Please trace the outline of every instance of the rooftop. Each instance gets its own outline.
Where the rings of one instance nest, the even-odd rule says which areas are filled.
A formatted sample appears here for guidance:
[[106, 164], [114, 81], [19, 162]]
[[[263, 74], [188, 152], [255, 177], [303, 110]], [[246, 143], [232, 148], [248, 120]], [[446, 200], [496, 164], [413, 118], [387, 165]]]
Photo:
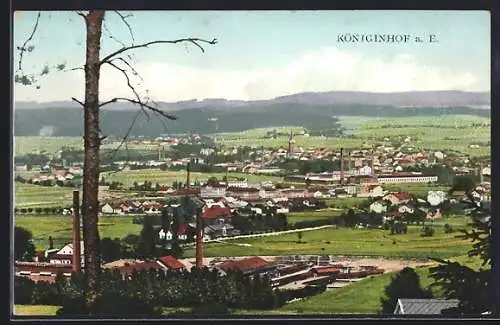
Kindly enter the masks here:
[[434, 315], [441, 314], [442, 310], [458, 306], [459, 301], [454, 299], [447, 300], [437, 299], [413, 299], [399, 298], [396, 308], [394, 312], [396, 314], [428, 315]]

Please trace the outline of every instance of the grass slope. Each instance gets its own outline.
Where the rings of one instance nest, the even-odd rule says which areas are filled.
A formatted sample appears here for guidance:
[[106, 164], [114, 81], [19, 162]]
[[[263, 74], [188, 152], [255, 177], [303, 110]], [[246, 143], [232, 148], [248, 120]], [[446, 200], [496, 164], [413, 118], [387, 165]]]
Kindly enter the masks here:
[[[470, 244], [455, 237], [458, 233], [445, 234], [443, 227], [436, 227], [436, 234], [432, 237], [420, 237], [420, 226], [410, 226], [407, 234], [395, 235], [390, 235], [388, 231], [377, 229], [367, 229], [329, 228], [302, 232], [302, 243], [298, 243], [298, 235], [294, 233], [285, 234], [277, 236], [269, 236], [254, 238], [247, 238], [229, 241], [225, 243], [210, 243], [205, 245], [203, 254], [207, 257], [258, 255], [289, 255], [312, 254], [370, 256], [376, 256], [423, 259], [431, 257], [445, 258], [464, 254], [470, 248]], [[187, 257], [194, 257], [194, 248], [187, 248], [183, 254]], [[252, 245], [245, 247], [234, 245], [243, 243]]]
[[[127, 186], [131, 186], [135, 182], [140, 183], [145, 181], [149, 181], [156, 183], [171, 185], [175, 181], [185, 182], [187, 174], [185, 170], [181, 171], [163, 171], [159, 169], [149, 169], [145, 170], [139, 170], [123, 171], [115, 173], [101, 173], [101, 177], [104, 177], [108, 181], [118, 181]], [[279, 182], [283, 179], [280, 177], [264, 175], [252, 175], [241, 173], [229, 173], [229, 178], [247, 178], [250, 183], [254, 183], [264, 181], [270, 181]], [[209, 173], [191, 172], [190, 178], [192, 183], [197, 180], [201, 182], [206, 181], [211, 177], [216, 177], [220, 180], [227, 174], [223, 173]]]
[[14, 185], [14, 200], [16, 208], [25, 208], [48, 207], [70, 206], [72, 201], [72, 192], [76, 189], [67, 187], [48, 187], [30, 184], [24, 184], [16, 182]]
[[57, 311], [60, 307], [61, 306], [43, 305], [14, 305], [13, 311], [13, 315], [18, 316], [55, 316]]
[[[71, 216], [62, 216], [58, 215], [46, 216], [36, 216], [23, 215], [14, 217], [15, 225], [21, 227], [28, 229], [32, 232], [36, 247], [40, 249], [49, 247], [48, 237], [52, 235], [55, 247], [61, 247], [65, 244], [71, 242], [72, 230], [72, 220]], [[99, 222], [99, 230], [100, 238], [122, 238], [130, 234], [134, 234], [138, 235], [142, 229], [142, 225], [137, 225], [132, 223], [133, 216], [101, 216]]]

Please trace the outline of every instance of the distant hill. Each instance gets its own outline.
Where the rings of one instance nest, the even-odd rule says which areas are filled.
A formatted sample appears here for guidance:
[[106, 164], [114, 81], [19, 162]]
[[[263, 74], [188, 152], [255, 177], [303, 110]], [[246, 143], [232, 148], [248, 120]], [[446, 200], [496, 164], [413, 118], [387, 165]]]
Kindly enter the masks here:
[[[490, 108], [490, 92], [440, 91], [421, 91], [386, 93], [378, 93], [347, 91], [331, 91], [329, 92], [307, 92], [278, 97], [267, 100], [256, 100], [250, 101], [218, 99], [193, 100], [174, 102], [158, 102], [159, 107], [165, 110], [176, 110], [202, 108], [208, 108], [216, 110], [233, 110], [237, 109], [244, 110], [253, 109], [251, 110], [267, 109], [270, 105], [281, 104], [302, 104], [315, 106], [330, 105], [340, 105], [353, 104], [404, 107], [447, 107], [458, 106]], [[15, 102], [15, 109], [37, 109], [41, 108], [70, 107], [79, 108], [78, 103], [59, 101], [42, 103], [32, 102]], [[118, 110], [137, 109], [134, 105], [127, 103], [115, 103], [105, 107], [109, 110]]]
[[[159, 107], [176, 116], [179, 120], [169, 121], [155, 117], [150, 120], [144, 115], [138, 118], [132, 131], [132, 135], [156, 136], [162, 133], [178, 133], [197, 132], [206, 134], [215, 132], [215, 125], [211, 118], [218, 118], [218, 131], [223, 132], [240, 131], [253, 128], [296, 125], [315, 130], [322, 130], [339, 128], [335, 116], [365, 116], [384, 117], [462, 115], [490, 116], [490, 97], [489, 93], [477, 93], [453, 91], [435, 91], [429, 92], [387, 93], [345, 92], [304, 93], [275, 98], [270, 100], [250, 101], [242, 101], [219, 99], [208, 99], [201, 101], [185, 101], [173, 103], [159, 103]], [[79, 136], [83, 134], [83, 110], [74, 102], [53, 102], [47, 103], [19, 102], [15, 104], [14, 116], [15, 136], [27, 135]], [[137, 111], [137, 106], [121, 103], [104, 107], [101, 116], [101, 128], [106, 135], [123, 136], [129, 127]]]

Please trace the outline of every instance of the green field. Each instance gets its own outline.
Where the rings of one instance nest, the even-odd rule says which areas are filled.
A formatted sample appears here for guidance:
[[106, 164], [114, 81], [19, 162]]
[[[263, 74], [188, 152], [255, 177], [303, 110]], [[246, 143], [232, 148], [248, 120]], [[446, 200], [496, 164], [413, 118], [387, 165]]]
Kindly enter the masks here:
[[[491, 127], [490, 119], [486, 118], [466, 115], [451, 115], [447, 116], [418, 116], [390, 118], [356, 117], [345, 116], [339, 117], [340, 123], [347, 129], [350, 137], [331, 137], [327, 138], [316, 136], [295, 136], [296, 145], [304, 148], [313, 147], [329, 147], [334, 149], [370, 147], [381, 142], [385, 139], [401, 141], [408, 136], [412, 138], [412, 145], [417, 149], [446, 151], [451, 150], [474, 156], [489, 156], [491, 151], [490, 140]], [[287, 145], [288, 136], [283, 136], [272, 139], [263, 138], [267, 131], [271, 131], [275, 128], [268, 128], [264, 129], [253, 129], [242, 132], [226, 133], [220, 133], [216, 135], [217, 142], [225, 146], [251, 146], [278, 147]], [[280, 129], [287, 133], [292, 129], [297, 129], [298, 127], [282, 128]], [[484, 123], [482, 127], [473, 127], [472, 123]], [[470, 144], [478, 144], [481, 148], [470, 148]]]
[[13, 311], [13, 315], [18, 316], [55, 316], [57, 311], [60, 307], [61, 306], [41, 305], [14, 305]]
[[[314, 254], [337, 255], [370, 256], [380, 256], [398, 258], [426, 259], [430, 257], [445, 258], [464, 254], [470, 248], [470, 244], [455, 237], [458, 233], [444, 234], [444, 227], [436, 227], [436, 234], [432, 237], [420, 237], [420, 226], [410, 226], [407, 234], [391, 235], [388, 231], [379, 229], [371, 229], [329, 228], [302, 232], [302, 243], [298, 243], [298, 236], [295, 232], [278, 236], [270, 236], [232, 240], [229, 244], [219, 243], [209, 243], [204, 248], [204, 255], [208, 257], [258, 255], [289, 255]], [[193, 257], [195, 253], [194, 248], [187, 248], [183, 254], [187, 257]], [[235, 243], [252, 245], [247, 247], [234, 245]]]
[[310, 221], [319, 220], [338, 217], [342, 214], [343, 210], [335, 209], [327, 209], [323, 210], [315, 211], [295, 212], [291, 212], [287, 214], [287, 220], [288, 224], [294, 224], [298, 222], [305, 221]]
[[[328, 137], [295, 135], [296, 145], [304, 148], [315, 147], [329, 147], [334, 149], [370, 147], [381, 142], [385, 139], [401, 141], [408, 136], [412, 138], [412, 145], [417, 149], [446, 151], [451, 150], [474, 156], [489, 156], [491, 151], [490, 144], [491, 123], [489, 118], [466, 115], [450, 115], [446, 116], [420, 116], [385, 118], [357, 116], [338, 116], [340, 122], [348, 131], [349, 137]], [[296, 134], [305, 129], [299, 126], [291, 126], [289, 127], [275, 127], [252, 129], [239, 132], [223, 132], [213, 135], [218, 143], [224, 146], [278, 147], [287, 146], [288, 136], [291, 130]], [[15, 156], [43, 150], [54, 154], [64, 146], [82, 148], [82, 137], [37, 137], [17, 136], [15, 140]], [[264, 138], [267, 132], [275, 129], [288, 135], [279, 136], [275, 139]], [[156, 146], [130, 144], [129, 149], [157, 150]], [[117, 147], [117, 142], [103, 145], [103, 149]], [[472, 123], [483, 123], [483, 126], [472, 127]], [[478, 144], [481, 148], [470, 148], [470, 144]]]
[[83, 137], [52, 137], [30, 136], [14, 136], [14, 152], [15, 156], [19, 156], [24, 155], [30, 153], [41, 151], [45, 151], [49, 153], [55, 153], [60, 150], [64, 146], [75, 147], [83, 149]]
[[[331, 314], [356, 313], [374, 314], [378, 312], [380, 308], [380, 299], [385, 295], [384, 289], [391, 281], [396, 272], [390, 272], [382, 275], [365, 279], [342, 288], [334, 289], [304, 300], [290, 303], [277, 310], [283, 313], [287, 312], [291, 314], [310, 313], [316, 314], [325, 313]], [[423, 288], [431, 288], [435, 298], [444, 298], [437, 287], [430, 287], [434, 280], [430, 277], [429, 267], [420, 267], [415, 269], [420, 278], [420, 283]], [[465, 255], [449, 259], [471, 267], [476, 270], [481, 267], [479, 258], [472, 258]]]
[[414, 183], [403, 183], [399, 184], [381, 184], [383, 189], [392, 192], [397, 192], [399, 191], [404, 192], [408, 192], [413, 195], [422, 196], [420, 195], [426, 196], [429, 191], [442, 191], [447, 192], [450, 190], [450, 186], [445, 186], [436, 184]]
[[26, 208], [49, 207], [59, 207], [70, 206], [72, 201], [72, 192], [76, 189], [67, 187], [48, 187], [30, 184], [23, 184], [15, 181], [14, 186], [15, 193], [14, 200], [16, 208]]
[[[171, 185], [173, 182], [178, 181], [185, 182], [187, 173], [184, 170], [180, 171], [163, 171], [159, 169], [147, 169], [145, 170], [136, 170], [116, 172], [101, 173], [101, 177], [104, 177], [108, 181], [117, 181], [121, 182], [126, 186], [130, 186], [135, 182], [140, 183], [145, 181], [149, 181], [156, 183]], [[263, 175], [251, 175], [243, 173], [229, 173], [229, 178], [247, 178], [250, 183], [254, 183], [264, 181], [271, 181], [278, 182], [282, 180], [282, 177]], [[190, 178], [191, 182], [200, 181], [206, 181], [211, 177], [216, 177], [220, 180], [227, 175], [224, 173], [209, 173], [191, 172]]]
[[[44, 151], [53, 154], [62, 149], [63, 146], [70, 147], [81, 150], [83, 150], [83, 137], [53, 137], [31, 136], [15, 136], [14, 140], [15, 156], [19, 156]], [[129, 143], [126, 147], [130, 150], [141, 150], [158, 152], [158, 145], [136, 144]], [[118, 147], [121, 141], [107, 143], [102, 145], [100, 149], [114, 149]]]
[[[19, 215], [14, 217], [15, 226], [23, 227], [31, 231], [35, 242], [36, 248], [41, 249], [47, 249], [49, 245], [48, 237], [52, 235], [55, 247], [61, 247], [71, 241], [72, 231], [72, 220], [71, 216], [54, 215], [52, 216], [39, 216]], [[130, 234], [139, 234], [143, 226], [132, 223], [133, 216], [128, 215], [126, 216], [101, 216], [99, 219], [99, 230], [100, 238], [122, 238]]]

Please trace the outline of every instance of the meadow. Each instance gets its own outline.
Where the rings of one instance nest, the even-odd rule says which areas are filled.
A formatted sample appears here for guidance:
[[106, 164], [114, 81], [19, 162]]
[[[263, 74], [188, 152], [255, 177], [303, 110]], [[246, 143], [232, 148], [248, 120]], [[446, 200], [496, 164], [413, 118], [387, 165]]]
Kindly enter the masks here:
[[[53, 154], [62, 149], [62, 147], [70, 147], [79, 150], [83, 150], [83, 137], [74, 137], [26, 136], [14, 136], [14, 152], [15, 156], [22, 156], [31, 153], [44, 151]], [[156, 152], [158, 151], [158, 145], [136, 144], [128, 143], [126, 147], [130, 150], [140, 150]], [[120, 145], [121, 141], [114, 141], [112, 142], [108, 142], [102, 145], [100, 149], [115, 149]]]
[[[387, 138], [400, 141], [408, 136], [412, 138], [412, 144], [416, 149], [448, 151], [456, 151], [473, 156], [490, 156], [491, 123], [489, 118], [465, 115], [448, 115], [446, 116], [419, 116], [384, 118], [357, 116], [341, 116], [337, 117], [349, 136], [343, 137], [295, 136], [296, 146], [307, 148], [312, 147], [328, 147], [336, 150], [340, 148], [369, 148]], [[291, 126], [289, 127], [275, 127], [251, 129], [238, 132], [222, 132], [212, 135], [220, 145], [231, 147], [237, 146], [266, 147], [275, 148], [287, 146], [290, 130], [297, 134], [305, 129], [299, 126]], [[15, 155], [18, 156], [35, 151], [42, 150], [53, 153], [59, 151], [62, 146], [83, 147], [82, 137], [36, 137], [16, 136], [15, 141]], [[156, 146], [130, 144], [129, 149], [157, 150]], [[275, 139], [265, 137], [266, 133], [274, 130], [286, 134]], [[104, 145], [103, 149], [116, 148], [117, 142]], [[470, 144], [479, 144], [480, 148], [471, 148]], [[473, 126], [474, 122], [482, 126]]]
[[26, 208], [49, 207], [63, 207], [70, 206], [72, 201], [72, 192], [76, 189], [67, 187], [54, 187], [56, 186], [49, 187], [30, 184], [26, 184], [15, 182], [14, 185], [14, 200], [16, 208]]
[[[153, 184], [157, 182], [161, 184], [171, 185], [173, 182], [178, 181], [185, 182], [187, 174], [185, 170], [179, 171], [174, 171], [155, 169], [147, 169], [143, 170], [135, 170], [115, 172], [109, 172], [101, 173], [101, 177], [104, 177], [106, 181], [112, 182], [113, 181], [118, 181], [122, 183], [126, 186], [131, 186], [135, 182], [140, 183], [146, 181], [152, 182]], [[266, 175], [253, 175], [242, 173], [228, 173], [229, 179], [240, 178], [247, 178], [249, 183], [256, 183], [266, 181], [280, 182], [283, 178], [281, 177]], [[211, 173], [191, 172], [190, 178], [192, 182], [198, 181], [205, 182], [211, 177], [215, 177], [220, 180], [227, 175], [224, 173]]]
[[[378, 229], [372, 229], [328, 228], [302, 232], [302, 238], [299, 244], [298, 233], [290, 233], [277, 236], [269, 236], [254, 238], [247, 238], [232, 240], [227, 243], [210, 243], [204, 246], [204, 255], [208, 257], [258, 255], [268, 256], [281, 255], [321, 254], [332, 255], [374, 256], [415, 259], [442, 258], [463, 255], [470, 247], [470, 243], [456, 238], [457, 232], [445, 234], [444, 227], [435, 227], [436, 233], [431, 237], [420, 237], [420, 226], [409, 226], [408, 234], [390, 235], [389, 231]], [[194, 248], [186, 248], [184, 255], [188, 257], [194, 257]], [[238, 246], [234, 244], [247, 244], [251, 246]]]
[[450, 190], [450, 186], [436, 184], [414, 183], [401, 183], [399, 184], [381, 184], [384, 190], [392, 192], [407, 192], [417, 196], [422, 196], [426, 197], [429, 191], [442, 191], [446, 193]]
[[[22, 227], [32, 232], [35, 245], [37, 249], [47, 249], [49, 246], [49, 236], [52, 236], [55, 247], [62, 247], [66, 244], [71, 242], [72, 232], [72, 217], [60, 215], [15, 215], [14, 220], [15, 226]], [[126, 216], [100, 216], [98, 225], [100, 238], [123, 238], [130, 234], [139, 235], [142, 225], [132, 224], [133, 216], [128, 215]]]
[[296, 222], [321, 220], [326, 219], [339, 217], [343, 211], [342, 209], [326, 209], [324, 210], [313, 211], [295, 212], [291, 212], [287, 214], [287, 220], [288, 224], [292, 225], [298, 223]]
[[[307, 313], [314, 314], [341, 314], [345, 313], [374, 314], [378, 313], [380, 309], [380, 299], [385, 296], [384, 289], [390, 283], [396, 272], [390, 272], [379, 276], [371, 277], [362, 280], [351, 284], [345, 287], [327, 291], [319, 295], [311, 297], [305, 300], [293, 302], [289, 303], [277, 310], [281, 313], [298, 314], [303, 314]], [[433, 282], [429, 271], [430, 267], [418, 267], [414, 269], [419, 276], [421, 287], [426, 288], [430, 288], [435, 298], [444, 298], [442, 294], [438, 288], [431, 286]], [[481, 266], [481, 261], [477, 258], [463, 255], [449, 259], [478, 270]]]
[[51, 153], [55, 153], [60, 150], [63, 146], [74, 147], [83, 149], [83, 137], [53, 137], [31, 136], [14, 136], [14, 152], [15, 156], [21, 156], [30, 153], [40, 151], [45, 151]]
[[[312, 147], [328, 147], [333, 149], [346, 148], [367, 148], [379, 143], [385, 139], [402, 141], [408, 136], [412, 138], [412, 144], [416, 149], [448, 151], [456, 151], [473, 156], [486, 156], [490, 154], [490, 138], [491, 132], [490, 119], [466, 115], [451, 115], [447, 116], [420, 116], [385, 118], [342, 116], [338, 117], [340, 122], [347, 132], [348, 137], [295, 136], [296, 146], [307, 148]], [[268, 132], [276, 128], [271, 128], [247, 130], [243, 132], [225, 133], [220, 133], [216, 135], [217, 142], [225, 146], [242, 146], [287, 147], [288, 136], [283, 136], [272, 139], [262, 138]], [[470, 144], [479, 144], [480, 148], [470, 148]], [[473, 123], [481, 123], [484, 125], [474, 127]], [[290, 127], [287, 133], [299, 127]], [[285, 132], [288, 128], [280, 128]]]

